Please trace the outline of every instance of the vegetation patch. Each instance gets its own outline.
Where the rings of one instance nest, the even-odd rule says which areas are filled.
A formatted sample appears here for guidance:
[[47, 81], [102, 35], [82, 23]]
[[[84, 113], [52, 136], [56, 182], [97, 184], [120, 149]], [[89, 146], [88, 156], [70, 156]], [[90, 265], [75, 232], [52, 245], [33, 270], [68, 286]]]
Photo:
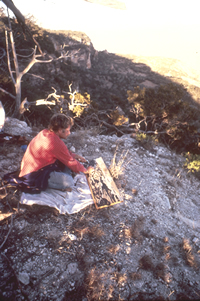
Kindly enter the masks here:
[[130, 112], [132, 112], [132, 118], [131, 116], [132, 123], [135, 127], [137, 132], [137, 140], [146, 140], [148, 135], [156, 135], [159, 142], [162, 142], [179, 151], [184, 149], [189, 150], [194, 153], [199, 153], [198, 141], [199, 137], [198, 128], [199, 130], [199, 118], [200, 108], [199, 104], [195, 103], [190, 100], [185, 99], [185, 90], [184, 86], [173, 83], [160, 86], [156, 89], [136, 87], [132, 90], [127, 90], [128, 97], [128, 101], [131, 107]]
[[184, 163], [184, 167], [189, 171], [187, 172], [191, 172], [195, 174], [196, 174], [200, 172], [200, 155], [196, 154], [192, 154], [189, 152], [187, 152], [185, 156], [186, 158], [186, 162]]

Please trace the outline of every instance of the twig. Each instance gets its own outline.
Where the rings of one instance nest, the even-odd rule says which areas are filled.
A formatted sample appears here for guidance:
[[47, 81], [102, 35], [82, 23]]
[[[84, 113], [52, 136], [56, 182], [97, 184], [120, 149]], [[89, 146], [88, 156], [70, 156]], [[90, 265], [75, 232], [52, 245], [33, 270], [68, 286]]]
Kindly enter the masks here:
[[2, 56], [1, 54], [0, 59], [2, 59], [6, 54], [5, 50], [1, 47], [0, 48], [1, 52], [2, 50]]
[[45, 80], [45, 78], [41, 77], [41, 76], [30, 73], [27, 73], [27, 75], [30, 75], [34, 77], [38, 78], [42, 80]]
[[99, 121], [109, 127], [116, 129], [115, 130], [123, 135], [126, 134], [113, 125], [110, 124], [102, 120]]
[[0, 86], [0, 91], [1, 91], [6, 94], [8, 94], [11, 98], [15, 99], [15, 96], [8, 92], [2, 88]]
[[13, 215], [11, 215], [11, 221], [9, 230], [3, 242], [0, 247], [0, 249], [3, 247], [11, 231], [13, 224]]
[[17, 56], [25, 58], [27, 58], [33, 55], [34, 53], [34, 48], [32, 52], [30, 53], [32, 54], [27, 55], [23, 55], [17, 54]]

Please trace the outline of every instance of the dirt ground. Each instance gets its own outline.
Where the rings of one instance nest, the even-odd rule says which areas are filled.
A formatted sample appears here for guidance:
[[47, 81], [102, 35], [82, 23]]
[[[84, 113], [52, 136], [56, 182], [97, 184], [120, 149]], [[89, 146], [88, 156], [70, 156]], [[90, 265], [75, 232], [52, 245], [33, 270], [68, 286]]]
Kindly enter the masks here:
[[[108, 168], [116, 151], [118, 163], [128, 150], [128, 154], [124, 162], [131, 159], [125, 170], [124, 176], [116, 182], [123, 198], [122, 203], [106, 208], [97, 210], [93, 204], [75, 214], [69, 215], [62, 215], [55, 209], [37, 205], [25, 206], [20, 204], [20, 192], [12, 188], [1, 190], [0, 215], [1, 219], [0, 224], [0, 300], [54, 300], [58, 301], [73, 300], [81, 301], [98, 300], [200, 300], [200, 280], [199, 276], [200, 258], [200, 203], [199, 199], [200, 189], [199, 180], [182, 168], [185, 158], [160, 145], [155, 145], [151, 141], [142, 143], [127, 135], [121, 137], [100, 135], [94, 131], [78, 131], [71, 134], [66, 143], [69, 149], [73, 146], [75, 152], [90, 160], [102, 157]], [[9, 172], [18, 169], [24, 152], [19, 145], [14, 145], [7, 143], [0, 145], [0, 177]]]

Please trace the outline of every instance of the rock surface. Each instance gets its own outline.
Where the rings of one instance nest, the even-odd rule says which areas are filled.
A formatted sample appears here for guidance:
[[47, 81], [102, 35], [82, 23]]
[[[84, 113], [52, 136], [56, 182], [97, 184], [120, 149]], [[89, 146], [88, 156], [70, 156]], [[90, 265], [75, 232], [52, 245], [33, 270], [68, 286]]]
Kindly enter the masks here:
[[10, 135], [23, 135], [32, 133], [32, 128], [28, 126], [26, 122], [18, 120], [18, 119], [10, 117], [8, 117], [5, 119], [4, 128], [4, 132]]
[[[200, 292], [199, 274], [200, 260], [200, 225], [199, 221], [200, 207], [199, 195], [200, 191], [199, 180], [183, 169], [184, 158], [161, 145], [156, 145], [151, 142], [139, 142], [129, 135], [125, 135], [119, 138], [115, 135], [109, 136], [98, 135], [96, 131], [74, 131], [65, 143], [79, 154], [90, 160], [102, 157], [108, 168], [115, 153], [118, 163], [128, 150], [127, 158], [123, 161], [131, 159], [125, 170], [124, 177], [115, 181], [125, 201], [114, 206], [98, 210], [92, 205], [74, 215], [60, 215], [53, 209], [40, 206], [25, 207], [17, 205], [21, 194], [9, 188], [7, 197], [2, 199], [0, 206], [1, 214], [11, 211], [13, 215], [13, 222], [9, 216], [0, 222], [1, 236], [0, 241], [2, 253], [0, 259], [0, 272], [3, 276], [0, 281], [0, 300], [54, 300], [58, 301], [73, 300], [199, 300]], [[18, 145], [5, 145], [0, 147], [0, 176], [19, 167], [23, 152]], [[5, 239], [10, 227], [12, 227], [7, 239]]]

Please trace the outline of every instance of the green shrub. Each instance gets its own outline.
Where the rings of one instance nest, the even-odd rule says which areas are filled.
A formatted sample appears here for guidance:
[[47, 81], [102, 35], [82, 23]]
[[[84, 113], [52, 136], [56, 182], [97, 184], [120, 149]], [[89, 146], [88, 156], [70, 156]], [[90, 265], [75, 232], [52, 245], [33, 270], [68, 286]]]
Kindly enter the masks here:
[[185, 161], [184, 166], [188, 171], [188, 172], [197, 173], [195, 172], [200, 172], [200, 155], [195, 154], [191, 154], [189, 151], [185, 156], [186, 156], [186, 163]]
[[[80, 117], [83, 113], [86, 107], [87, 108], [91, 103], [90, 96], [91, 95], [86, 92], [83, 94], [79, 93], [75, 94], [74, 105], [69, 106], [69, 109], [72, 110], [73, 114], [75, 114], [76, 117]], [[69, 97], [72, 98], [72, 96]]]
[[127, 124], [129, 121], [130, 120], [126, 117], [116, 109], [117, 110], [113, 110], [110, 114], [110, 116], [112, 120], [114, 125], [116, 126], [120, 126], [124, 124]]
[[182, 109], [183, 103], [181, 99], [185, 92], [182, 86], [171, 83], [166, 85], [162, 85], [156, 90], [149, 88], [145, 88], [135, 87], [133, 91], [129, 90], [127, 91], [129, 103], [134, 105], [140, 112], [141, 117], [144, 117], [153, 115], [158, 116], [173, 116], [178, 113], [178, 111]]
[[154, 133], [156, 134], [159, 141], [169, 145], [174, 149], [181, 151], [189, 151], [193, 150], [194, 153], [199, 153], [198, 139], [200, 108], [197, 103], [192, 103], [191, 100], [186, 100], [185, 96], [187, 95], [185, 88], [181, 85], [173, 83], [168, 83], [170, 84], [162, 85], [156, 89], [135, 87], [133, 91], [129, 90], [127, 91], [129, 104], [133, 108], [129, 111], [133, 113], [133, 117], [130, 117], [134, 123], [138, 123], [136, 130]]
[[148, 135], [145, 133], [138, 132], [137, 134], [136, 132], [136, 136], [135, 139], [143, 144], [147, 144], [146, 143], [150, 145], [157, 145], [158, 143], [158, 139], [157, 135]]
[[150, 139], [149, 138], [149, 136], [147, 134], [143, 133], [137, 133], [136, 136], [136, 140], [141, 141]]

